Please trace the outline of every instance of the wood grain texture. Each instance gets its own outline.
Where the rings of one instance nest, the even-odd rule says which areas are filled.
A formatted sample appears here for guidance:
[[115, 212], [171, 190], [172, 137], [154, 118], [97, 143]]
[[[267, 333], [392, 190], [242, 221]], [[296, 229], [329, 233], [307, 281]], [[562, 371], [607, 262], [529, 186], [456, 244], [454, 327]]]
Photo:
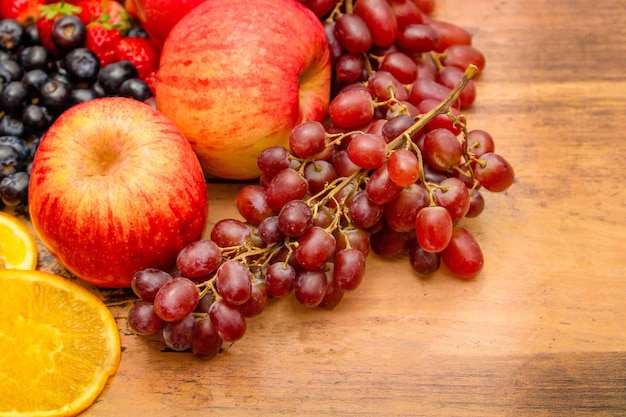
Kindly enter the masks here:
[[[457, 280], [443, 270], [427, 280], [413, 275], [406, 259], [383, 260], [370, 256], [363, 285], [332, 311], [306, 310], [290, 299], [272, 303], [262, 315], [249, 321], [247, 336], [209, 361], [200, 361], [184, 353], [166, 352], [158, 340], [133, 336], [125, 320], [129, 302], [112, 306], [122, 335], [123, 353], [120, 369], [85, 416], [183, 416], [228, 415], [263, 416], [279, 415], [336, 416], [507, 416], [530, 415], [569, 416], [626, 416], [626, 224], [625, 157], [626, 153], [626, 3], [612, 0], [525, 0], [438, 0], [436, 17], [468, 28], [474, 34], [474, 44], [487, 56], [487, 69], [477, 80], [478, 100], [467, 114], [470, 128], [484, 128], [495, 137], [497, 150], [513, 164], [517, 173], [515, 184], [504, 194], [487, 195], [487, 210], [478, 218], [464, 222], [477, 236], [485, 254], [486, 266], [477, 279], [467, 282]], [[233, 199], [239, 185], [210, 184], [211, 222], [236, 215]], [[128, 298], [126, 291], [101, 292], [109, 304]]]

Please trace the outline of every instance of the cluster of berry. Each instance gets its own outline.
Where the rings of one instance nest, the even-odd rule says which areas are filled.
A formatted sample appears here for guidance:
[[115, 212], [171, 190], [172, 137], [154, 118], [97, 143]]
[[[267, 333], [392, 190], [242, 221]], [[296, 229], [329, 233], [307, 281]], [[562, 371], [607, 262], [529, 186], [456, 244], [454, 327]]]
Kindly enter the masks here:
[[47, 4], [26, 10], [8, 8], [24, 2], [2, 2], [0, 31], [0, 209], [5, 205], [26, 205], [29, 176], [29, 166], [41, 137], [63, 111], [81, 102], [104, 96], [122, 96], [144, 101], [152, 97], [152, 81], [158, 65], [158, 53], [146, 37], [141, 27], [134, 23], [121, 4], [114, 1], [84, 0], [74, 4], [64, 2]]

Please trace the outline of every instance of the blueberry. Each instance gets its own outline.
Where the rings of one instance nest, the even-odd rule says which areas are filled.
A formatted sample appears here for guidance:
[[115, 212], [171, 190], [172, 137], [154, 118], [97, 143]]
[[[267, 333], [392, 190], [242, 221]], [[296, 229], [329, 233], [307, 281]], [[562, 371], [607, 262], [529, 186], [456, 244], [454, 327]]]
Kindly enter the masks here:
[[53, 120], [51, 115], [45, 107], [35, 104], [29, 104], [24, 109], [22, 116], [22, 122], [29, 133], [37, 135], [42, 134], [49, 128]]
[[25, 131], [25, 127], [23, 123], [20, 118], [10, 114], [5, 114], [0, 120], [0, 135], [24, 137]]
[[4, 19], [0, 21], [0, 48], [9, 51], [15, 50], [19, 47], [22, 46], [22, 42], [24, 37], [24, 29], [22, 25], [17, 21], [13, 19]]
[[41, 41], [37, 27], [36, 23], [32, 23], [24, 27], [24, 36], [23, 43], [27, 45], [41, 45]]
[[0, 195], [3, 203], [10, 206], [26, 205], [28, 200], [28, 189], [30, 174], [24, 171], [20, 171], [7, 176], [0, 181]]
[[152, 92], [147, 83], [140, 79], [136, 78], [132, 78], [124, 81], [121, 85], [119, 91], [119, 95], [123, 97], [129, 97], [142, 102], [153, 96]]
[[18, 63], [11, 59], [9, 59], [0, 61], [0, 80], [7, 84], [11, 81], [15, 81], [20, 79], [23, 73], [22, 69]]
[[76, 48], [68, 53], [65, 58], [65, 68], [69, 78], [76, 82], [85, 82], [89, 83], [94, 82], [97, 78], [100, 67], [100, 62], [98, 56], [90, 50], [86, 48]]
[[6, 113], [15, 114], [21, 113], [22, 109], [27, 104], [28, 92], [23, 83], [19, 81], [11, 81], [4, 89], [0, 95], [0, 106]]
[[43, 136], [40, 136], [28, 142], [29, 158], [31, 162], [35, 155], [37, 149], [41, 141], [42, 137]]
[[4, 145], [0, 144], [0, 180], [16, 172], [24, 171], [24, 164], [25, 162], [14, 148], [8, 145]]
[[138, 75], [137, 70], [131, 62], [126, 60], [122, 60], [114, 63], [109, 64], [100, 69], [97, 80], [107, 95], [118, 95], [120, 86], [123, 82], [131, 78], [137, 78]]
[[44, 47], [40, 45], [33, 45], [25, 48], [19, 53], [18, 60], [24, 71], [29, 71], [35, 69], [40, 69], [47, 72], [51, 70], [53, 62], [50, 52]]
[[69, 51], [73, 49], [84, 45], [86, 38], [86, 27], [78, 17], [74, 15], [66, 15], [58, 18], [54, 23], [52, 27], [51, 36], [53, 43], [62, 51]]
[[70, 103], [71, 93], [71, 87], [68, 83], [55, 79], [50, 79], [44, 83], [40, 91], [40, 104], [46, 107], [52, 114], [58, 114], [67, 109]]
[[77, 88], [72, 90], [71, 99], [70, 98], [71, 105], [75, 105], [83, 102], [92, 100], [101, 97], [91, 88]]
[[29, 97], [33, 98], [38, 96], [40, 92], [41, 88], [44, 84], [49, 78], [48, 74], [44, 70], [40, 69], [33, 69], [26, 72], [22, 77], [21, 82], [25, 87], [28, 93]]
[[19, 157], [25, 160], [30, 156], [30, 154], [27, 143], [23, 138], [14, 136], [0, 136], [0, 145], [6, 145], [10, 146], [18, 153]]

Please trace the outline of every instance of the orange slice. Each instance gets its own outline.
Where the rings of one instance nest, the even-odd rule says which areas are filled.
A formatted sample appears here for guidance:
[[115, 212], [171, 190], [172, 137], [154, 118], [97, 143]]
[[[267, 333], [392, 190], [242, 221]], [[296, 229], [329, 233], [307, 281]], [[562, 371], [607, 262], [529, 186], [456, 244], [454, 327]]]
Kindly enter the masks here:
[[0, 269], [6, 268], [9, 269], [35, 269], [37, 265], [37, 246], [33, 235], [19, 219], [4, 212], [0, 212]]
[[109, 377], [117, 371], [121, 354], [119, 333], [113, 316], [104, 303], [96, 296], [84, 288], [62, 277], [41, 271], [0, 269], [0, 417], [65, 416], [75, 416], [93, 403], [103, 389]]

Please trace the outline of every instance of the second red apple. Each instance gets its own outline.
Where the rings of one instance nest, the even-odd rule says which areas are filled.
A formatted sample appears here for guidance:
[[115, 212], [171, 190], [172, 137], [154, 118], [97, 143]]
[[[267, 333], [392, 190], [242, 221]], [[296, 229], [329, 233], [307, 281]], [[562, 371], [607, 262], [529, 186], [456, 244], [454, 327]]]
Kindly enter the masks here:
[[257, 155], [265, 148], [278, 145], [287, 146], [289, 133], [300, 122], [308, 120], [322, 121], [326, 116], [330, 94], [331, 69], [327, 42], [321, 21], [311, 11], [296, 0], [206, 0], [186, 15], [171, 31], [162, 49], [156, 89], [157, 108], [174, 122], [191, 143], [206, 173], [217, 177], [235, 179], [252, 179], [261, 175], [256, 163]]

